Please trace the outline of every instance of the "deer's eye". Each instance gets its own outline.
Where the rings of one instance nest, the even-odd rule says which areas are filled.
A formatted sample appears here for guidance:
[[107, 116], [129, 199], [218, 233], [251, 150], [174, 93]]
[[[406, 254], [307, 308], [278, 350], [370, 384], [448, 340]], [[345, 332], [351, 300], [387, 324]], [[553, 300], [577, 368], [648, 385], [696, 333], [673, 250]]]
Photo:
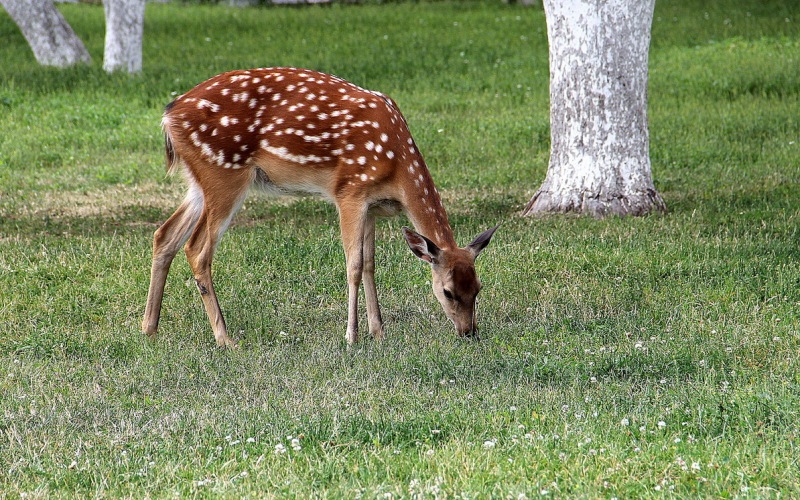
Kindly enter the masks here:
[[446, 299], [450, 301], [454, 301], [454, 297], [451, 291], [447, 289], [443, 289], [443, 293]]

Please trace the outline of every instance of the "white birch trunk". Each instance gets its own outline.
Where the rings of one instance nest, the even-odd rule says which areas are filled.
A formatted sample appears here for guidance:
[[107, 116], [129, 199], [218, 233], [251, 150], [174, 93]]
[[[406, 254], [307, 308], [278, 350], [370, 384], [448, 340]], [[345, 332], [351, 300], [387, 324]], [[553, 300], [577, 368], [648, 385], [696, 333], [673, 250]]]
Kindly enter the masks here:
[[145, 4], [145, 0], [104, 0], [104, 5], [106, 25], [106, 31], [103, 69], [107, 72], [121, 70], [130, 73], [136, 73], [142, 71], [142, 46]]
[[55, 6], [51, 0], [0, 0], [0, 3], [19, 27], [30, 46], [36, 59], [40, 64], [49, 66], [64, 67], [79, 63], [91, 63], [91, 58], [84, 45]]
[[598, 217], [610, 215], [639, 215], [667, 210], [652, 181], [647, 116], [648, 53], [655, 0], [544, 0], [550, 59], [550, 87], [551, 155], [545, 180], [522, 214], [577, 212]]

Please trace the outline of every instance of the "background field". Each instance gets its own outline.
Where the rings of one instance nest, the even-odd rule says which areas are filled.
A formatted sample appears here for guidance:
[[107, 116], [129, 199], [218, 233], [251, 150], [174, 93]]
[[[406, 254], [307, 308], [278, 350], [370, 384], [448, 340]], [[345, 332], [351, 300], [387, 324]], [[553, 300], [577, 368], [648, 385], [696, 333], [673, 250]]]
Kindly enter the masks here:
[[[799, 496], [798, 409], [800, 405], [798, 224], [800, 212], [800, 8], [777, 0], [658, 1], [654, 21], [650, 68], [651, 153], [655, 182], [671, 210], [667, 216], [599, 221], [572, 217], [525, 219], [516, 216], [545, 176], [549, 147], [547, 46], [543, 11], [495, 2], [445, 2], [235, 10], [212, 6], [147, 5], [143, 75], [106, 75], [101, 68], [104, 27], [101, 6], [63, 5], [62, 11], [93, 54], [94, 65], [64, 70], [39, 68], [11, 19], [0, 11], [0, 301], [0, 497], [153, 496], [499, 497]], [[149, 343], [139, 331], [148, 281], [152, 233], [183, 197], [181, 179], [165, 177], [159, 118], [172, 96], [225, 69], [291, 64], [327, 71], [391, 95], [399, 102], [441, 191], [460, 242], [499, 222], [503, 225], [477, 264], [485, 285], [480, 297], [481, 342], [457, 340], [430, 291], [428, 271], [408, 251], [399, 233], [403, 218], [378, 224], [379, 286], [388, 340], [345, 347], [346, 286], [334, 209], [320, 201], [250, 198], [218, 250], [215, 266], [217, 289], [231, 329], [243, 346], [234, 352], [217, 349], [186, 263], [179, 255], [168, 281], [160, 336]]]

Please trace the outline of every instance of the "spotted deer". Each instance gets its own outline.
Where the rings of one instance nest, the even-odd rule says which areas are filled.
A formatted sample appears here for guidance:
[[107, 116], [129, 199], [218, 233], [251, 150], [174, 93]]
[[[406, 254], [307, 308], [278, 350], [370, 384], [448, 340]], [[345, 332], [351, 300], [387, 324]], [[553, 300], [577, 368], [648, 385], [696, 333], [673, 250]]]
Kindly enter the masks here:
[[375, 217], [405, 213], [417, 231], [403, 228], [405, 239], [414, 255], [431, 265], [433, 292], [462, 337], [476, 334], [475, 299], [481, 287], [473, 262], [488, 244], [496, 228], [488, 229], [463, 249], [457, 246], [442, 202], [424, 161], [395, 102], [381, 93], [366, 90], [335, 76], [297, 68], [267, 68], [226, 72], [203, 82], [168, 105], [162, 119], [168, 171], [183, 169], [189, 187], [183, 203], [154, 234], [151, 280], [142, 327], [146, 335], [156, 335], [167, 274], [177, 252], [183, 246], [219, 346], [233, 346], [212, 284], [211, 267], [214, 250], [252, 186], [276, 194], [313, 193], [330, 200], [338, 210], [342, 243], [346, 259], [348, 291], [347, 343], [354, 344], [358, 338], [358, 291], [363, 279], [370, 334], [379, 339], [384, 336], [374, 277]]

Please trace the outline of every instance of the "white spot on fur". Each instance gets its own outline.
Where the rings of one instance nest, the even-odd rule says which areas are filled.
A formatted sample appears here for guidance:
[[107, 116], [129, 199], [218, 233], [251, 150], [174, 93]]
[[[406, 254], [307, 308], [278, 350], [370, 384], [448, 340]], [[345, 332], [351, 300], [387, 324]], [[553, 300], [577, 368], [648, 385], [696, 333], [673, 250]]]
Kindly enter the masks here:
[[218, 112], [220, 108], [220, 106], [219, 105], [205, 99], [201, 99], [198, 101], [197, 108], [200, 109], [208, 108], [213, 112]]

